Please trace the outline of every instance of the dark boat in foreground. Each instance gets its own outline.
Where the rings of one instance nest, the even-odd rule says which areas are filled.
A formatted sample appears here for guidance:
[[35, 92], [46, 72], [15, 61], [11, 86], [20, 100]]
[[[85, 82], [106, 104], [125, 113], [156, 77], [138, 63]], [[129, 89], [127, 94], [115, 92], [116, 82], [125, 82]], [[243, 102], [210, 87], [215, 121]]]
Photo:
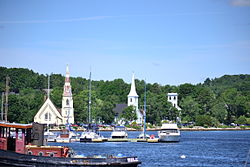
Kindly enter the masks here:
[[8, 123], [0, 122], [0, 166], [30, 166], [34, 167], [49, 166], [71, 166], [94, 167], [105, 167], [103, 166], [112, 167], [136, 167], [141, 163], [135, 156], [129, 157], [125, 157], [103, 156], [83, 157], [75, 155], [72, 150], [68, 147], [62, 146], [44, 146], [43, 141], [44, 143], [43, 133], [44, 130], [43, 125], [35, 123], [31, 124], [22, 124]]
[[0, 150], [0, 166], [31, 166], [41, 167], [44, 166], [48, 167], [53, 166], [53, 167], [58, 166], [62, 167], [63, 166], [72, 166], [97, 167], [102, 167], [106, 166], [113, 167], [137, 167], [137, 166], [140, 162], [138, 161], [136, 157], [120, 157], [122, 158], [114, 157], [107, 157], [93, 158], [89, 157], [79, 158], [73, 158], [51, 157], [28, 155], [18, 153], [10, 151]]

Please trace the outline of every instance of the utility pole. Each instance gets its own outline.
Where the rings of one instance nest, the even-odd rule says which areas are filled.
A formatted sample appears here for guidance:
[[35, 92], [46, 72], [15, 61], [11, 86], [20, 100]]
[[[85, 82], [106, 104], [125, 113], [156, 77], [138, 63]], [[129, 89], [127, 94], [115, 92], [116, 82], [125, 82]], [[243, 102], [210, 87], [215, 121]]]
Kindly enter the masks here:
[[6, 97], [5, 102], [5, 121], [7, 122], [8, 108], [8, 100], [9, 88], [9, 84], [10, 78], [8, 75], [6, 78], [6, 86], [5, 99]]
[[4, 119], [3, 114], [4, 116], [4, 108], [3, 110], [4, 102], [4, 92], [2, 92], [2, 96], [1, 105], [1, 121], [5, 120]]

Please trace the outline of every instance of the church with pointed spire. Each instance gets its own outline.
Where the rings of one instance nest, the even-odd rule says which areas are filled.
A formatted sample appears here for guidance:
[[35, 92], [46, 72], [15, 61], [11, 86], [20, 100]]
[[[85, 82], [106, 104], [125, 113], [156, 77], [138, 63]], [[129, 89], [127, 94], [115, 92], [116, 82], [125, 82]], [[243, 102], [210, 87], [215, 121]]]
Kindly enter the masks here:
[[37, 122], [41, 124], [47, 124], [60, 125], [64, 124], [64, 125], [69, 123], [72, 124], [74, 123], [74, 116], [73, 99], [70, 81], [70, 76], [68, 64], [66, 68], [66, 73], [65, 80], [64, 89], [62, 97], [62, 108], [60, 109], [56, 108], [56, 107], [50, 99], [49, 94], [50, 90], [49, 85], [47, 91], [48, 93], [46, 101], [44, 103], [37, 113], [34, 118], [34, 122]]
[[138, 99], [139, 97], [136, 91], [135, 79], [134, 72], [132, 75], [131, 87], [130, 91], [128, 95], [128, 106], [134, 106], [135, 108], [136, 113], [137, 117], [136, 123], [138, 124], [142, 124], [143, 120], [143, 114], [140, 112], [138, 104]]
[[62, 100], [62, 105], [61, 114], [63, 118], [63, 124], [73, 124], [74, 122], [74, 113], [73, 102], [72, 89], [71, 91], [70, 77], [69, 68], [67, 64], [66, 72], [64, 88]]

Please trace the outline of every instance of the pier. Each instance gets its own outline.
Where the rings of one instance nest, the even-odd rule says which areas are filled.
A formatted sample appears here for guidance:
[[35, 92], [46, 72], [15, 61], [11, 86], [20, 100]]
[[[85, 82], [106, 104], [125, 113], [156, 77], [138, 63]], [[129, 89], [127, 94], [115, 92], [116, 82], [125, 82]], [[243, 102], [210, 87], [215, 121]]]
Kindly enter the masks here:
[[157, 138], [151, 139], [147, 139], [131, 138], [103, 138], [101, 139], [92, 139], [91, 143], [92, 142], [96, 143], [107, 142], [143, 142], [154, 143], [158, 143], [159, 141], [159, 139]]

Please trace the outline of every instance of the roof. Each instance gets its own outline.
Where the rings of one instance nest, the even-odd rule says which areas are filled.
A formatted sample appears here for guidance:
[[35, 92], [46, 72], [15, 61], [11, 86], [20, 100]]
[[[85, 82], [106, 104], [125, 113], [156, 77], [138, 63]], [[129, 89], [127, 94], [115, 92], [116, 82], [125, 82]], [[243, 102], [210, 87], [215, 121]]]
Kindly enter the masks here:
[[5, 127], [14, 128], [25, 129], [32, 128], [32, 124], [27, 124], [13, 123], [0, 122], [0, 127]]
[[168, 96], [178, 96], [178, 93], [168, 93]]
[[116, 104], [116, 107], [112, 110], [114, 111], [116, 115], [120, 115], [127, 106], [127, 104]]

